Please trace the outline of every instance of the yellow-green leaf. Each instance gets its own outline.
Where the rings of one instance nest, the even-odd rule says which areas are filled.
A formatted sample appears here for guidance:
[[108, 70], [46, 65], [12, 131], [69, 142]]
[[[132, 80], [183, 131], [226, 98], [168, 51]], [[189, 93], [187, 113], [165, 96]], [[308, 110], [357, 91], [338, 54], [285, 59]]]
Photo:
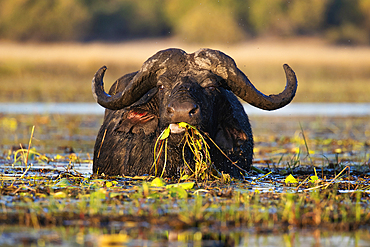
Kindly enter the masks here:
[[318, 175], [317, 177], [317, 173], [315, 167], [314, 168], [315, 176], [310, 176], [310, 182], [314, 182], [313, 183], [319, 180]]
[[168, 126], [162, 133], [160, 137], [160, 140], [164, 140], [164, 139], [168, 138], [168, 137], [170, 133], [170, 127]]
[[65, 192], [61, 191], [57, 192], [53, 194], [54, 198], [66, 198], [67, 196]]
[[183, 199], [188, 197], [188, 195], [184, 188], [180, 187], [172, 187], [168, 189], [171, 196], [172, 197], [177, 198], [175, 197]]
[[56, 160], [60, 160], [64, 158], [64, 157], [58, 154], [53, 158]]
[[310, 182], [314, 182], [319, 180], [318, 176], [310, 176]]
[[184, 189], [192, 189], [195, 183], [196, 182], [186, 182], [182, 183], [172, 184], [166, 185], [166, 188], [181, 187]]
[[290, 173], [290, 175], [286, 177], [285, 182], [286, 184], [291, 183], [298, 183], [298, 182]]
[[55, 184], [55, 186], [60, 187], [62, 188], [67, 187], [72, 185], [68, 179], [66, 178], [62, 178], [60, 181]]
[[123, 193], [119, 192], [113, 192], [109, 193], [109, 195], [110, 198], [118, 197], [124, 195]]
[[188, 124], [184, 122], [180, 122], [179, 124], [178, 122], [178, 126], [182, 128], [185, 128], [189, 125]]
[[198, 140], [200, 139], [196, 140], [196, 143], [199, 150], [202, 150], [202, 145], [200, 140]]
[[166, 185], [163, 179], [158, 177], [157, 177], [151, 182], [151, 186], [154, 187], [164, 187]]

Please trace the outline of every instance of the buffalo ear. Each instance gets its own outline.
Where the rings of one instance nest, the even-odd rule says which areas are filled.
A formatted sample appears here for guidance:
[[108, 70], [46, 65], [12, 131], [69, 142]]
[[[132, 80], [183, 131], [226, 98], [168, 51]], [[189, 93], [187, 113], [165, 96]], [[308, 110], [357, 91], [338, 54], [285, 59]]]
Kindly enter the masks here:
[[114, 130], [118, 132], [122, 132], [127, 133], [131, 132], [135, 134], [140, 133], [138, 132], [142, 131], [147, 135], [152, 133], [156, 130], [158, 123], [158, 119], [155, 115], [148, 112], [142, 109], [133, 109], [131, 110], [123, 113], [121, 120], [119, 121]]
[[144, 131], [145, 135], [148, 135], [152, 133], [157, 129], [158, 123], [158, 118], [159, 117], [142, 108], [146, 108], [146, 104], [148, 104], [156, 94], [158, 92], [158, 88], [156, 87], [151, 89], [137, 101], [130, 106], [125, 108], [124, 112], [122, 115], [120, 120], [114, 129], [114, 131], [127, 133], [131, 132], [135, 134], [141, 132], [139, 131]]

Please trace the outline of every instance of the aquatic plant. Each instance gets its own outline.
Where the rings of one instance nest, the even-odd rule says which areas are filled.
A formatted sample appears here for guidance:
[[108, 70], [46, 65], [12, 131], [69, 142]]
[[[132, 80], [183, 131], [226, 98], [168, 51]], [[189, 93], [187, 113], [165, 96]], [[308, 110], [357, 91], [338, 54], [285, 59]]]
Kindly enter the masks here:
[[[266, 140], [257, 135], [258, 148], [255, 165], [267, 174], [250, 171], [243, 180], [203, 179], [188, 176], [181, 179], [169, 179], [159, 178], [162, 170], [158, 168], [158, 177], [147, 176], [127, 177], [92, 176], [79, 173], [73, 166], [82, 164], [87, 166], [91, 161], [91, 156], [80, 154], [58, 154], [48, 155], [42, 154], [40, 146], [35, 149], [40, 155], [32, 154], [33, 145], [31, 144], [26, 168], [24, 164], [28, 147], [18, 153], [16, 157], [23, 155], [13, 167], [15, 150], [10, 157], [8, 150], [0, 155], [0, 226], [5, 227], [27, 227], [25, 229], [53, 229], [57, 228], [69, 233], [60, 236], [70, 236], [74, 232], [74, 238], [88, 242], [87, 234], [94, 234], [106, 240], [122, 233], [122, 242], [140, 239], [187, 241], [213, 238], [218, 240], [222, 238], [231, 238], [236, 242], [248, 232], [262, 233], [271, 232], [289, 235], [292, 229], [296, 232], [302, 229], [313, 234], [324, 230], [341, 231], [349, 231], [370, 227], [369, 202], [370, 177], [368, 146], [365, 141], [349, 139], [311, 138], [306, 129], [305, 139], [299, 134], [289, 137], [278, 139], [271, 133]], [[291, 170], [284, 166], [296, 152], [298, 147], [302, 150], [299, 159], [300, 165]], [[310, 149], [311, 161], [306, 154], [305, 141]], [[50, 159], [48, 164], [38, 158], [44, 155]], [[158, 230], [172, 232], [167, 235], [157, 235]], [[291, 177], [295, 178], [294, 183], [286, 183]], [[158, 140], [157, 151], [161, 144]], [[202, 137], [210, 144], [206, 136]], [[36, 137], [39, 126], [35, 131]]]
[[[184, 122], [178, 123], [179, 128], [185, 129], [183, 138], [181, 142], [182, 144], [182, 155], [183, 161], [186, 166], [186, 169], [189, 169], [191, 173], [187, 178], [204, 179], [216, 176], [212, 175], [212, 170], [216, 171], [215, 167], [212, 164], [211, 157], [209, 151], [209, 146], [206, 141], [204, 136], [199, 132], [196, 127]], [[160, 135], [157, 139], [154, 148], [154, 160], [152, 168], [155, 167], [155, 174], [158, 175], [158, 166], [160, 157], [164, 148], [164, 162], [162, 171], [160, 175], [161, 178], [164, 173], [166, 168], [167, 156], [167, 146], [168, 138], [171, 132], [170, 126], [168, 126]], [[191, 166], [185, 157], [185, 149], [188, 147], [193, 155], [194, 167]], [[210, 138], [207, 136], [209, 140]]]

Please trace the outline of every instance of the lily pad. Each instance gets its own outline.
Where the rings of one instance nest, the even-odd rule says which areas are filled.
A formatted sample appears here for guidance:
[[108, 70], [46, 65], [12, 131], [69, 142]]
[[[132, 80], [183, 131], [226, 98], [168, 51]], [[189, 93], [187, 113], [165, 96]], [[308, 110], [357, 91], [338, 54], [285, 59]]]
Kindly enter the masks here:
[[72, 185], [68, 179], [66, 178], [62, 178], [62, 179], [54, 185], [57, 187], [59, 187], [64, 188]]
[[286, 177], [285, 182], [286, 184], [293, 183], [298, 183], [298, 180], [297, 182], [296, 177], [295, 179], [291, 173], [290, 175]]
[[172, 184], [166, 185], [167, 190], [169, 188], [177, 187], [180, 187], [184, 189], [192, 189], [195, 183], [196, 182], [186, 182], [182, 183]]
[[166, 184], [162, 178], [157, 177], [151, 182], [151, 186], [154, 187], [162, 187], [166, 186]]

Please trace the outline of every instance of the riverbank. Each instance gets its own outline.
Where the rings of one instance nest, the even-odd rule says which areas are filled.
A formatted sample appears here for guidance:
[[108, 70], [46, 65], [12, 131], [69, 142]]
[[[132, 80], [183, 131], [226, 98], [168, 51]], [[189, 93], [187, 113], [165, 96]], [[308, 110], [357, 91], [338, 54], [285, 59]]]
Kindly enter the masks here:
[[[0, 77], [2, 81], [0, 85], [0, 102], [94, 102], [91, 93], [91, 80], [95, 72], [103, 65], [108, 65], [105, 81], [107, 90], [116, 79], [127, 73], [139, 70], [143, 62], [159, 50], [175, 47], [183, 49], [190, 54], [202, 47], [195, 45], [190, 45], [174, 39], [155, 39], [126, 42], [122, 43], [67, 43], [45, 44], [0, 42]], [[210, 45], [206, 47], [220, 50], [229, 55], [235, 60], [238, 66], [249, 78], [259, 90], [267, 94], [276, 94], [283, 90], [285, 83], [285, 78], [282, 65], [287, 62], [296, 72], [300, 84], [294, 102], [368, 102], [370, 74], [370, 47], [333, 46], [316, 39], [281, 39], [279, 40], [255, 40], [230, 46], [224, 45]]]

